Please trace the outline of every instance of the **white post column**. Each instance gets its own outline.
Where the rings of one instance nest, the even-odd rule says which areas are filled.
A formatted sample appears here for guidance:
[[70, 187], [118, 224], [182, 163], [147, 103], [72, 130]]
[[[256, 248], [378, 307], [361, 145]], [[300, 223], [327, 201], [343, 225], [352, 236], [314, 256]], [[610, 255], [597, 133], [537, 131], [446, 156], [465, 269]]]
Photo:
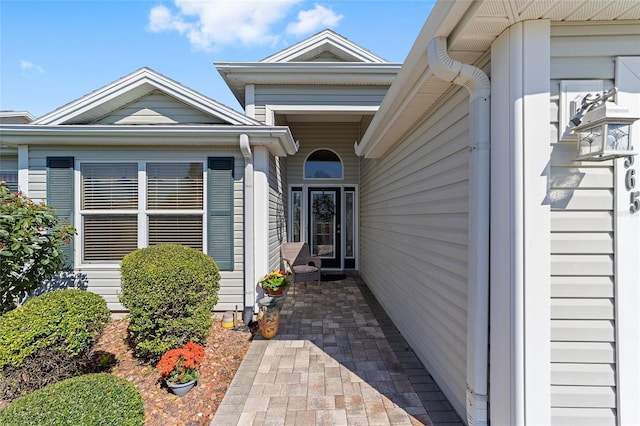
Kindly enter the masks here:
[[254, 146], [254, 212], [253, 216], [254, 222], [254, 270], [257, 286], [257, 277], [261, 277], [269, 272], [269, 187], [268, 181], [269, 173], [269, 152], [264, 146]]
[[517, 23], [504, 32], [492, 45], [491, 54], [492, 101], [491, 124], [491, 192], [490, 307], [490, 403], [492, 424], [529, 425], [550, 424], [550, 208], [547, 201], [548, 165], [550, 158], [549, 112], [550, 106], [550, 21], [541, 20]]

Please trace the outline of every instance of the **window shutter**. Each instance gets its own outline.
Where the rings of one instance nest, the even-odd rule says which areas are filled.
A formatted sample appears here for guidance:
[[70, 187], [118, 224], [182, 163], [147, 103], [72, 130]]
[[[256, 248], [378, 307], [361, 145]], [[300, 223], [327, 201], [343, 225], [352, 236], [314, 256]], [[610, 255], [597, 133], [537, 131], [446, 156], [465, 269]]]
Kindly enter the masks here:
[[221, 270], [233, 270], [233, 213], [234, 157], [209, 157], [208, 162], [208, 174], [207, 181], [208, 199], [207, 208], [208, 222], [207, 226], [208, 244], [208, 255], [214, 259]]
[[[47, 191], [47, 203], [64, 224], [73, 225], [74, 192], [73, 177], [74, 157], [47, 157], [47, 183], [46, 187]], [[64, 245], [62, 250], [64, 258], [63, 265], [64, 269], [73, 269], [73, 237], [70, 243]]]

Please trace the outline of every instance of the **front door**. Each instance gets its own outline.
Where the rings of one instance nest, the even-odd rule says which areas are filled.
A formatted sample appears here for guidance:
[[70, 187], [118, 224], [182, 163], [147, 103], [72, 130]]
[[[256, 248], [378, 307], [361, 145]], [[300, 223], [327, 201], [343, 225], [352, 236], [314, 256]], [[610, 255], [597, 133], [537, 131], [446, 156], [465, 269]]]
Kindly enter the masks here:
[[308, 189], [308, 203], [309, 243], [312, 254], [322, 258], [322, 268], [341, 268], [341, 188], [337, 187], [323, 188], [312, 187]]

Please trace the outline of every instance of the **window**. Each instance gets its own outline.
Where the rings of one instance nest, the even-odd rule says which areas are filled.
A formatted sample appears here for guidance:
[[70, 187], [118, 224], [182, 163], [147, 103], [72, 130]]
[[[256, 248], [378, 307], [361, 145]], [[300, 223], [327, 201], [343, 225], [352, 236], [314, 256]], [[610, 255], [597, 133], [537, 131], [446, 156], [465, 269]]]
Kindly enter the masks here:
[[[201, 250], [203, 246], [204, 206], [203, 162], [167, 163], [147, 163], [143, 166], [136, 162], [115, 164], [107, 163], [81, 163], [81, 202], [83, 262], [119, 262], [123, 256], [138, 248], [140, 241], [147, 241], [148, 245], [171, 243], [186, 245]], [[142, 229], [138, 229], [141, 223], [147, 224]], [[143, 189], [147, 197], [139, 194]], [[140, 188], [139, 179], [145, 184]]]
[[150, 246], [162, 243], [170, 243], [186, 245], [202, 251], [203, 243], [203, 163], [148, 163], [147, 168], [147, 211], [149, 215], [148, 226], [148, 240]]
[[2, 170], [0, 173], [0, 181], [4, 181], [11, 192], [18, 192], [18, 174], [17, 170]]
[[291, 241], [294, 242], [299, 242], [303, 241], [302, 232], [302, 188], [293, 188], [291, 195], [291, 216], [292, 220]]
[[325, 149], [315, 150], [312, 154], [311, 153], [305, 162], [304, 171], [304, 175], [305, 179], [343, 179], [343, 174], [342, 163], [338, 155], [331, 151]]
[[100, 163], [82, 163], [81, 168], [81, 200], [83, 261], [87, 262], [100, 261], [120, 261], [124, 255], [138, 248], [138, 167], [137, 163], [112, 164]]

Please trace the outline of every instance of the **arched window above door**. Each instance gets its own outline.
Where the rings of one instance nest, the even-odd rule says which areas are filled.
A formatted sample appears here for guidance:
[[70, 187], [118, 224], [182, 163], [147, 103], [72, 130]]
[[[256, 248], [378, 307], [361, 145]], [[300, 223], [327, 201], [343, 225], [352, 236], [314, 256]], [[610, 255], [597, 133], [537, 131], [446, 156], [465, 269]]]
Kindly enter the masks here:
[[333, 151], [326, 149], [318, 149], [310, 154], [307, 158], [304, 165], [304, 179], [343, 179], [343, 166], [340, 157]]

